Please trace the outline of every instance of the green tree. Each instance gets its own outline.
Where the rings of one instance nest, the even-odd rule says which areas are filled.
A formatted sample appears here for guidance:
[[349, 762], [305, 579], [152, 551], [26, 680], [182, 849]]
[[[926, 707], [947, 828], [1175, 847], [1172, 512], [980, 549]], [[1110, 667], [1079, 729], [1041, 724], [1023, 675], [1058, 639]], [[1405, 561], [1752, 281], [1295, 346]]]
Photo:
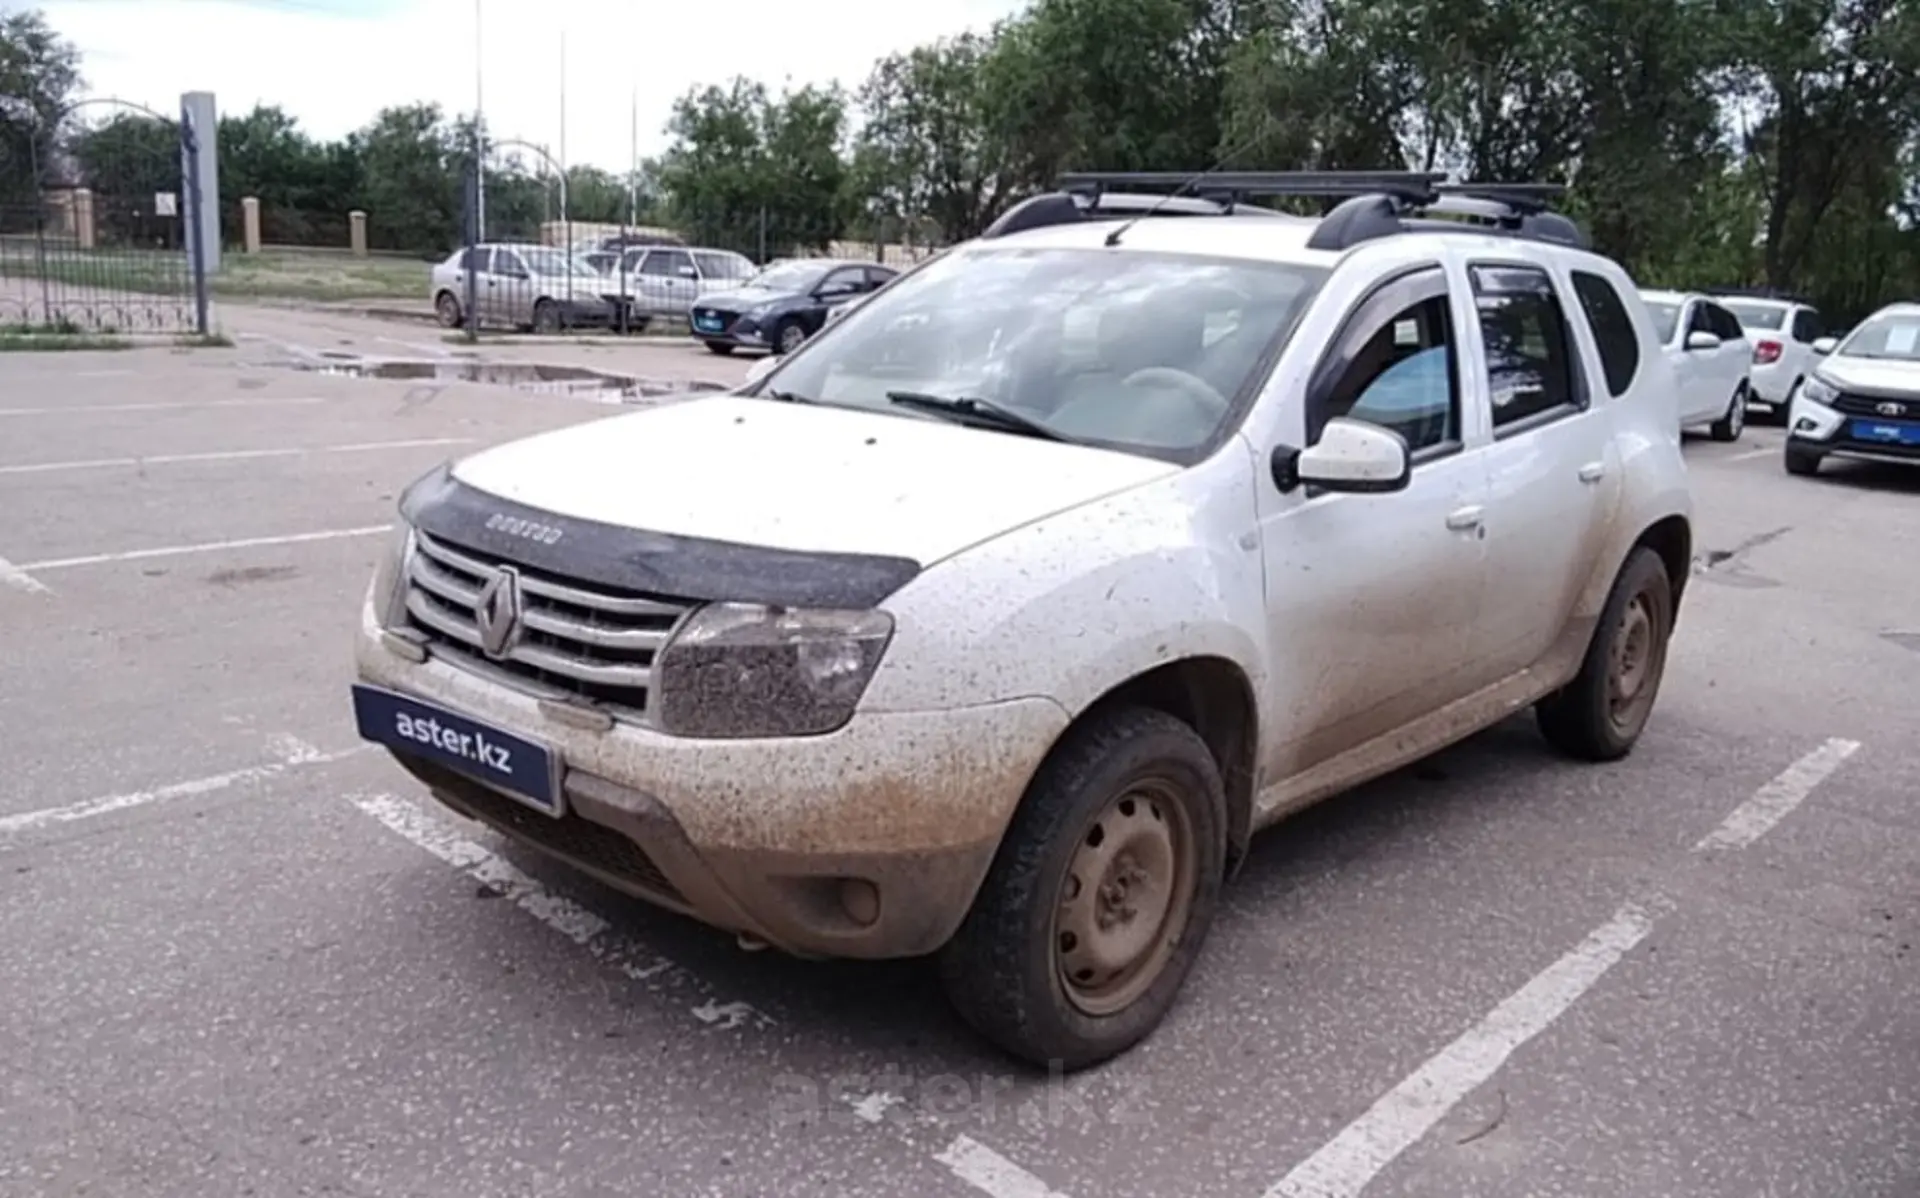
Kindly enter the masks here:
[[79, 52], [57, 35], [38, 10], [0, 13], [0, 205], [16, 205], [31, 202], [54, 159], [57, 130], [69, 102], [81, 84]]

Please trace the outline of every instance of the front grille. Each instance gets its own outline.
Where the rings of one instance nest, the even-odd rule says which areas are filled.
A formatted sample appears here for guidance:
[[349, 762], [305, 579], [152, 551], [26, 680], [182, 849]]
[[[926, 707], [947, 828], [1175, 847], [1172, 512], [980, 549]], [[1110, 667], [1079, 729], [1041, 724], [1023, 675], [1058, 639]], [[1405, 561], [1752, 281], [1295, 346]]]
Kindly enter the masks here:
[[[647, 713], [654, 656], [691, 605], [652, 597], [593, 589], [416, 532], [409, 568], [405, 608], [411, 627], [426, 638], [433, 651], [479, 672], [499, 671], [540, 691], [582, 697], [631, 714]], [[521, 635], [502, 660], [484, 654], [475, 610], [483, 585], [503, 567], [516, 572], [521, 596]]]
[[721, 309], [705, 306], [696, 306], [693, 311], [696, 322], [712, 318], [718, 319], [718, 329], [702, 329], [703, 332], [725, 331], [730, 329], [738, 314]]
[[[1861, 395], [1842, 392], [1828, 405], [1836, 410], [1850, 415], [1886, 419], [1900, 419], [1920, 421], [1920, 397], [1896, 399]], [[1898, 404], [1903, 410], [1898, 413], [1883, 413], [1878, 410], [1880, 404]]]

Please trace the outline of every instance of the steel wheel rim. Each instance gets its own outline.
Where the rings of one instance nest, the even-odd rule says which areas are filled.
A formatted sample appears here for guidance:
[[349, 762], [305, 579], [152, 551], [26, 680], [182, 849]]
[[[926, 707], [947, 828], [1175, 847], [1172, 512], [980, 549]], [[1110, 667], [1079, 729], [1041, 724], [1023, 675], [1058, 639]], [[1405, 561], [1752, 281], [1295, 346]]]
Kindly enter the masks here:
[[442, 324], [446, 327], [455, 327], [458, 323], [459, 316], [458, 303], [453, 297], [443, 295], [440, 299], [438, 306]]
[[1732, 411], [1730, 415], [1730, 424], [1733, 434], [1737, 438], [1744, 428], [1744, 423], [1746, 415], [1746, 395], [1744, 391], [1736, 395]]
[[789, 353], [798, 348], [804, 340], [804, 332], [798, 325], [790, 325], [781, 332], [779, 342], [782, 352]]
[[1197, 847], [1186, 808], [1176, 800], [1173, 783], [1153, 778], [1133, 784], [1112, 798], [1081, 835], [1062, 879], [1053, 924], [1052, 951], [1056, 975], [1069, 1003], [1088, 1016], [1101, 1017], [1124, 1010], [1151, 987], [1180, 943], [1190, 919], [1198, 866]]
[[1652, 596], [1644, 588], [1633, 596], [1622, 615], [1612, 643], [1608, 676], [1608, 715], [1616, 730], [1629, 733], [1645, 716], [1656, 690], [1664, 653], [1658, 627], [1659, 619]]

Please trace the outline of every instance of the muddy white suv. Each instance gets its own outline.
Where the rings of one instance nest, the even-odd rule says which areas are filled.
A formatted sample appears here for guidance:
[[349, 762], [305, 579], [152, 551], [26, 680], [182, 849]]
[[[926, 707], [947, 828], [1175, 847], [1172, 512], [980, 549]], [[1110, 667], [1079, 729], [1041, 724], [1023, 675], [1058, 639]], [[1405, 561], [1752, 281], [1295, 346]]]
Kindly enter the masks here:
[[[935, 954], [956, 1008], [981, 1032], [1025, 1059], [1078, 1068], [1118, 1053], [1150, 1032], [1172, 1005], [1253, 831], [1529, 707], [1553, 745], [1596, 762], [1628, 753], [1654, 705], [1691, 557], [1689, 484], [1673, 425], [1674, 377], [1631, 280], [1528, 188], [1444, 188], [1436, 175], [1214, 176], [1185, 195], [1152, 195], [1159, 176], [1081, 176], [1009, 212], [987, 235], [911, 272], [738, 392], [620, 416], [491, 448], [420, 479], [402, 497], [403, 527], [365, 597], [354, 699], [359, 727], [446, 804], [624, 891], [793, 954], [873, 958]], [[1230, 192], [1350, 196], [1320, 220], [1246, 206]]]

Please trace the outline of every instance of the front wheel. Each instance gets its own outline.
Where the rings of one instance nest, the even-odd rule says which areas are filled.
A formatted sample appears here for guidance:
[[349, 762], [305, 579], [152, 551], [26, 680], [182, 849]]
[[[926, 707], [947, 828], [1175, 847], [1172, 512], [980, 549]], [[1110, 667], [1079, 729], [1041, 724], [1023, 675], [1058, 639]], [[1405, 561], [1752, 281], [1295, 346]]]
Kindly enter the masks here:
[[776, 330], [774, 342], [774, 353], [781, 355], [786, 355], [798, 349], [808, 337], [803, 325], [796, 319], [789, 318], [781, 323]]
[[1743, 382], [1736, 390], [1731, 403], [1725, 414], [1710, 426], [1710, 436], [1717, 442], [1736, 442], [1744, 431], [1748, 393], [1747, 385]]
[[712, 353], [721, 356], [730, 356], [735, 348], [731, 343], [708, 341], [704, 343], [707, 350]]
[[1171, 1008], [1210, 926], [1225, 871], [1226, 818], [1223, 782], [1208, 747], [1188, 724], [1153, 709], [1123, 708], [1095, 716], [1070, 732], [1039, 772], [1010, 825], [971, 910], [940, 958], [940, 972], [950, 1001], [965, 1021], [1008, 1052], [1035, 1064], [1077, 1070], [1117, 1055], [1149, 1035]]
[[1794, 448], [1790, 443], [1784, 452], [1784, 466], [1787, 473], [1798, 476], [1813, 476], [1818, 474], [1821, 460], [1820, 455]]
[[1536, 705], [1536, 720], [1545, 739], [1567, 755], [1590, 761], [1608, 761], [1625, 757], [1634, 747], [1650, 716], [1663, 675], [1674, 618], [1674, 600], [1670, 577], [1660, 555], [1641, 545], [1631, 552], [1611, 591], [1578, 676]]
[[536, 334], [547, 335], [558, 333], [561, 325], [560, 312], [558, 306], [550, 300], [542, 299], [536, 303], [532, 314], [533, 320], [532, 329]]

